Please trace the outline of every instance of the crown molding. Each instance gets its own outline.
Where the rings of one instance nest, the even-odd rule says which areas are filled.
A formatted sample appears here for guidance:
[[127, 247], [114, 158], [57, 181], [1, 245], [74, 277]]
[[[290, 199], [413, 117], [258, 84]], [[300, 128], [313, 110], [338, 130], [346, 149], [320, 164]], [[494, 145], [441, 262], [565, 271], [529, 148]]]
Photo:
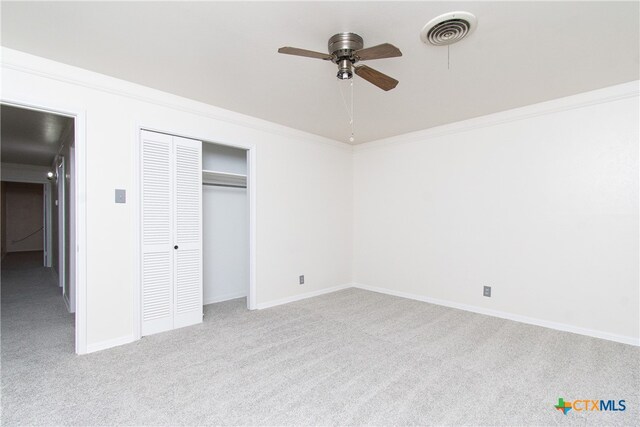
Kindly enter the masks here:
[[445, 136], [508, 123], [571, 110], [578, 109], [600, 104], [614, 102], [640, 96], [640, 79], [630, 82], [543, 102], [508, 110], [453, 123], [364, 143], [354, 146], [355, 153], [372, 149], [411, 143], [420, 142]]
[[633, 81], [604, 88], [491, 114], [453, 123], [355, 145], [345, 143], [218, 107], [130, 82], [11, 49], [2, 47], [0, 59], [3, 68], [9, 69], [128, 98], [169, 108], [238, 126], [289, 138], [301, 138], [308, 142], [319, 143], [355, 153], [371, 149], [417, 142], [536, 117], [640, 96], [640, 80]]
[[233, 125], [288, 138], [298, 138], [303, 139], [307, 142], [319, 143], [350, 152], [354, 150], [351, 145], [335, 140], [292, 128], [272, 122], [228, 110], [198, 101], [95, 72], [8, 48], [2, 47], [0, 55], [0, 62], [3, 68], [33, 75], [106, 93], [156, 105], [224, 122]]

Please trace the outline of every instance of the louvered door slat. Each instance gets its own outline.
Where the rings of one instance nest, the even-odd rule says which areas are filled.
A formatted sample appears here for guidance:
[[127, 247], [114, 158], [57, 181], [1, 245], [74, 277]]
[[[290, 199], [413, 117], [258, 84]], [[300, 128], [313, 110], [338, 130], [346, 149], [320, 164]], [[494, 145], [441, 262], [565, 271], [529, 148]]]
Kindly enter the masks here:
[[173, 329], [174, 295], [173, 272], [174, 268], [173, 257], [173, 236], [172, 185], [173, 142], [171, 136], [143, 131], [141, 136], [142, 226], [142, 285], [141, 300], [142, 336]]
[[174, 137], [175, 169], [175, 207], [174, 211], [175, 221], [175, 241], [179, 248], [175, 253], [174, 297], [175, 301], [174, 312], [174, 328], [176, 328], [202, 322], [202, 180], [202, 142]]

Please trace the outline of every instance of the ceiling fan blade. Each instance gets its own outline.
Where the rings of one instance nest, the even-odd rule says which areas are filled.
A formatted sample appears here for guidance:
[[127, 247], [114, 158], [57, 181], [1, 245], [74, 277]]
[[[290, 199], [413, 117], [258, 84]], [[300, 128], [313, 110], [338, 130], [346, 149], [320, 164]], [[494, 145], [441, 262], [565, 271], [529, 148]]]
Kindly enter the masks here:
[[389, 58], [402, 56], [401, 52], [398, 48], [393, 45], [388, 43], [384, 43], [379, 45], [359, 50], [354, 53], [361, 60], [367, 60]]
[[376, 70], [365, 65], [358, 65], [354, 67], [355, 69], [355, 73], [359, 76], [371, 83], [386, 91], [390, 90], [396, 87], [399, 82], [396, 80]]
[[280, 53], [299, 56], [314, 58], [326, 60], [330, 60], [333, 59], [333, 56], [329, 54], [312, 51], [298, 48], [290, 47], [283, 47], [277, 50]]

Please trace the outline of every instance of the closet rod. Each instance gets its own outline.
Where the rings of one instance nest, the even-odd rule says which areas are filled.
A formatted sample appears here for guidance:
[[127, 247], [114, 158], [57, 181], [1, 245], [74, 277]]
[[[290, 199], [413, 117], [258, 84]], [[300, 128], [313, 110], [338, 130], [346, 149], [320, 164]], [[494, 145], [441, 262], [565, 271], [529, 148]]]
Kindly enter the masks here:
[[233, 188], [248, 188], [244, 185], [238, 185], [222, 184], [208, 183], [204, 183], [201, 185], [210, 186], [228, 187]]

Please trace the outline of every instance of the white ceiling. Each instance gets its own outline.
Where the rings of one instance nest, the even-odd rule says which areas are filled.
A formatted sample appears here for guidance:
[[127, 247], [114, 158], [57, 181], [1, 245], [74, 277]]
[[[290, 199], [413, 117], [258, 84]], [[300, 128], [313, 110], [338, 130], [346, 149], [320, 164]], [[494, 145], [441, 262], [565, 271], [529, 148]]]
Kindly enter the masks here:
[[1, 123], [0, 132], [0, 158], [3, 163], [10, 163], [39, 166], [51, 166], [59, 149], [62, 135], [69, 126], [73, 126], [73, 119], [66, 117], [44, 112], [3, 105], [0, 108]]
[[[2, 45], [127, 80], [345, 142], [349, 136], [348, 118], [335, 76], [336, 66], [325, 61], [277, 54], [278, 47], [291, 46], [324, 52], [329, 36], [342, 31], [356, 32], [365, 39], [365, 47], [388, 42], [402, 49], [403, 57], [366, 62], [371, 66], [401, 81], [397, 88], [387, 93], [355, 76], [355, 122], [356, 144], [639, 79], [639, 2], [358, 2], [122, 2], [112, 3], [80, 2], [2, 2]], [[450, 69], [447, 69], [447, 47], [426, 46], [418, 37], [424, 24], [437, 15], [456, 10], [470, 11], [479, 18], [476, 32], [450, 49]]]

